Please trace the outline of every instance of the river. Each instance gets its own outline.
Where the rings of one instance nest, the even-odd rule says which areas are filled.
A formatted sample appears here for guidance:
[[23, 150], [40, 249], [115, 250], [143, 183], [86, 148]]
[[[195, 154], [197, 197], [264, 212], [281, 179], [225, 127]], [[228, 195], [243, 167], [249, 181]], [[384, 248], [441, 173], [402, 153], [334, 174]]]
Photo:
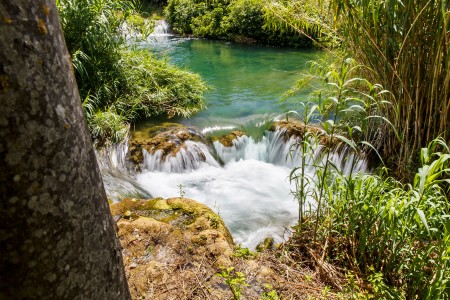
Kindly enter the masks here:
[[[294, 225], [298, 216], [298, 206], [292, 194], [295, 186], [289, 182], [289, 174], [298, 161], [290, 159], [289, 154], [293, 141], [284, 141], [277, 132], [267, 132], [267, 125], [275, 119], [284, 119], [287, 112], [302, 109], [301, 103], [308, 100], [308, 89], [285, 102], [282, 95], [293, 86], [308, 66], [307, 62], [323, 55], [319, 50], [300, 50], [241, 45], [226, 42], [180, 38], [164, 33], [153, 36], [148, 42], [139, 45], [160, 56], [165, 56], [174, 64], [200, 74], [212, 90], [206, 94], [207, 109], [189, 119], [175, 118], [168, 121], [196, 127], [204, 136], [228, 133], [232, 129], [240, 129], [248, 134], [235, 140], [233, 147], [226, 148], [217, 141], [211, 144], [192, 142], [175, 157], [169, 157], [164, 160], [159, 156], [146, 154], [142, 173], [127, 175], [124, 167], [117, 169], [127, 150], [124, 145], [115, 148], [113, 163], [117, 173], [110, 171], [112, 167], [102, 169], [107, 190], [117, 198], [132, 190], [135, 196], [170, 197], [184, 196], [204, 203], [220, 215], [229, 228], [236, 243], [252, 249], [266, 237], [271, 236], [278, 242], [283, 241], [289, 233], [289, 226]], [[134, 131], [141, 132], [168, 120], [160, 117], [135, 124]], [[194, 154], [200, 151], [205, 160], [199, 160]], [[336, 154], [335, 161], [342, 162], [343, 158]], [[117, 183], [119, 175], [126, 179]]]

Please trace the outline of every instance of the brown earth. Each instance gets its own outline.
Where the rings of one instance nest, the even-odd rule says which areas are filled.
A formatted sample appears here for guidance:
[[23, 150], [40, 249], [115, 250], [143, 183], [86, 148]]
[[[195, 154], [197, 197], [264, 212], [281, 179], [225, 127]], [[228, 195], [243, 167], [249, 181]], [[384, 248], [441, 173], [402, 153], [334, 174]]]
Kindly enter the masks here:
[[276, 247], [267, 239], [260, 248], [261, 253], [253, 253], [244, 248], [236, 247], [228, 230], [221, 218], [207, 207], [193, 200], [181, 198], [162, 199], [163, 198], [145, 200], [126, 199], [119, 203], [111, 205], [111, 211], [118, 226], [118, 234], [123, 250], [123, 256], [127, 278], [133, 299], [233, 299], [230, 286], [225, 283], [225, 279], [216, 274], [229, 267], [229, 279], [237, 278], [240, 271], [247, 285], [235, 284], [241, 294], [239, 299], [333, 299], [337, 295], [330, 292], [324, 283], [319, 280], [320, 276], [291, 257], [289, 253], [283, 245]]

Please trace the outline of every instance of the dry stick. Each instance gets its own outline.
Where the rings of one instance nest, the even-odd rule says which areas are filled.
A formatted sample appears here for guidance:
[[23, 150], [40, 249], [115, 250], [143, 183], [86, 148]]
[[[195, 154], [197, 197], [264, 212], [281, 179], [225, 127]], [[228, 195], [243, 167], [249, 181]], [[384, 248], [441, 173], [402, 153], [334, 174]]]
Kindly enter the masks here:
[[202, 293], [203, 293], [206, 298], [206, 299], [210, 299], [210, 298], [205, 291], [205, 290], [209, 292], [207, 288], [199, 279], [197, 275], [198, 274], [194, 274], [196, 279], [198, 283], [201, 288], [200, 289]]
[[[321, 275], [325, 276], [333, 285], [336, 288], [340, 291], [342, 291], [343, 290], [342, 285], [340, 281], [341, 281], [338, 277], [338, 275], [334, 268], [329, 264], [325, 262], [323, 262], [321, 268], [326, 272], [322, 272]], [[322, 263], [319, 259], [315, 254], [309, 247], [308, 251], [311, 256], [315, 259], [316, 263], [320, 265]], [[334, 275], [337, 278], [333, 278]]]
[[[192, 295], [196, 290], [200, 288], [201, 292], [209, 299], [209, 296], [206, 295], [204, 289], [207, 286], [202, 285], [202, 284], [197, 276], [197, 274], [200, 270], [202, 266], [204, 261], [202, 260], [197, 268], [197, 272], [195, 273], [194, 274], [196, 279], [198, 283], [192, 291], [191, 294]], [[209, 277], [210, 278], [213, 276]], [[208, 278], [207, 280], [209, 280]]]

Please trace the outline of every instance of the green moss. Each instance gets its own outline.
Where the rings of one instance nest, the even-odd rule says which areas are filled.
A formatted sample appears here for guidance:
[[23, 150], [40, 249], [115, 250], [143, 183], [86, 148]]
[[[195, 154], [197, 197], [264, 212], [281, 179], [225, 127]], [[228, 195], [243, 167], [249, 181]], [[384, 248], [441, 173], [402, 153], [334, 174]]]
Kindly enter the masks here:
[[229, 243], [233, 245], [233, 241], [228, 229], [222, 219], [210, 209], [206, 206], [191, 199], [179, 198], [174, 198], [168, 199], [158, 198], [146, 200], [139, 200], [127, 198], [120, 202], [110, 205], [112, 216], [121, 216], [128, 219], [135, 219], [139, 217], [146, 217], [182, 228], [192, 228], [193, 230], [200, 229], [204, 230], [210, 228], [223, 230]]
[[270, 237], [266, 237], [263, 242], [259, 243], [256, 248], [256, 251], [259, 252], [264, 252], [262, 251], [273, 249], [274, 245], [274, 239]]
[[129, 150], [128, 159], [136, 164], [142, 163], [144, 158], [142, 152], [144, 150], [153, 155], [157, 151], [162, 150], [162, 158], [165, 159], [170, 154], [173, 158], [185, 145], [185, 141], [199, 141], [206, 142], [204, 137], [197, 128], [173, 123], [164, 123], [160, 126], [156, 126], [150, 129], [133, 133], [132, 138], [129, 144]]
[[231, 131], [229, 134], [217, 137], [213, 137], [212, 139], [213, 143], [214, 141], [218, 141], [223, 145], [226, 147], [230, 147], [233, 146], [233, 140], [234, 140], [238, 137], [245, 135], [245, 133], [241, 131], [237, 131]]

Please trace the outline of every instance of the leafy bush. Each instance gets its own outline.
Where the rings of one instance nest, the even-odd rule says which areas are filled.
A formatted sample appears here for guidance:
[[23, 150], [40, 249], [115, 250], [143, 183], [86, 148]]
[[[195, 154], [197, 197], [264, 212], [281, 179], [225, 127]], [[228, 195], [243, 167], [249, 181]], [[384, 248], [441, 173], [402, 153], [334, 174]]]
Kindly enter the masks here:
[[136, 50], [132, 51], [123, 51], [121, 63], [123, 67], [125, 76], [131, 83], [123, 96], [119, 97], [113, 105], [116, 110], [128, 114], [128, 119], [135, 120], [154, 115], [165, 113], [171, 116], [179, 115], [187, 117], [197, 112], [205, 107], [203, 100], [203, 94], [207, 88], [201, 79], [199, 75], [180, 69], [168, 63], [168, 61], [154, 58], [148, 50]]
[[199, 76], [176, 68], [164, 60], [158, 60], [145, 51], [130, 48], [126, 43], [124, 31], [135, 30], [146, 27], [148, 21], [136, 14], [136, 5], [135, 1], [115, 0], [58, 0], [58, 7], [68, 49], [71, 56], [80, 93], [86, 113], [88, 124], [94, 138], [101, 144], [108, 142], [118, 142], [126, 136], [126, 129], [129, 123], [138, 119], [158, 114], [166, 113], [170, 116], [178, 115], [189, 116], [204, 107], [203, 96], [206, 86]]
[[173, 31], [177, 33], [189, 34], [192, 33], [191, 22], [192, 24], [192, 19], [202, 14], [205, 10], [205, 5], [198, 5], [192, 0], [169, 0], [167, 5], [164, 11], [166, 19], [171, 25]]
[[223, 25], [223, 20], [226, 14], [226, 7], [219, 3], [218, 2], [217, 6], [207, 11], [203, 14], [192, 19], [191, 26], [193, 34], [197, 36], [210, 37], [217, 37], [224, 36], [227, 31], [226, 29], [227, 27]]
[[231, 2], [227, 9], [229, 10], [228, 19], [230, 29], [229, 29], [232, 33], [249, 37], [265, 39], [265, 33], [263, 29], [264, 24], [263, 9], [263, 3], [258, 0], [236, 0]]
[[[196, 0], [169, 0], [168, 5], [165, 10], [166, 19], [171, 24], [174, 31], [183, 34], [193, 34], [196, 36], [222, 38], [236, 40], [248, 40], [257, 41], [260, 43], [278, 46], [288, 46], [309, 47], [314, 44], [304, 34], [300, 34], [295, 30], [285, 30], [273, 25], [273, 19], [267, 18], [268, 12], [273, 4], [262, 0], [222, 0], [218, 1]], [[308, 33], [315, 36], [320, 32], [311, 25], [311, 30], [308, 29]], [[307, 0], [312, 4], [307, 9], [314, 7], [313, 1]]]

